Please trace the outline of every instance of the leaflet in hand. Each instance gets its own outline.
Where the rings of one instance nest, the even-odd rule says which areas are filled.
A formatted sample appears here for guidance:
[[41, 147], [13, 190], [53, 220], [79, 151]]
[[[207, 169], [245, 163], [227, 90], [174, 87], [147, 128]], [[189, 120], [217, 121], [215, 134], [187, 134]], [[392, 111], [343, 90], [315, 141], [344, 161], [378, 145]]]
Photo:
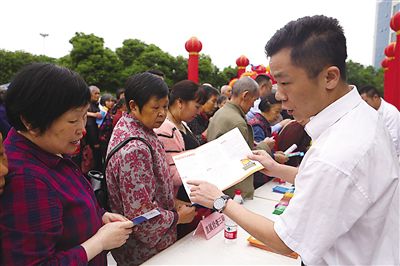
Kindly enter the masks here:
[[134, 218], [131, 221], [135, 224], [133, 225], [137, 225], [145, 221], [147, 221], [159, 215], [160, 215], [160, 211], [156, 209], [154, 209], [152, 210]]
[[240, 182], [250, 175], [264, 168], [259, 162], [246, 159], [252, 153], [247, 143], [237, 127], [216, 139], [201, 146], [193, 150], [190, 150], [173, 157], [175, 164], [180, 175], [186, 191], [189, 196], [190, 189], [186, 182], [189, 180], [203, 180], [216, 185], [220, 190], [224, 190]]

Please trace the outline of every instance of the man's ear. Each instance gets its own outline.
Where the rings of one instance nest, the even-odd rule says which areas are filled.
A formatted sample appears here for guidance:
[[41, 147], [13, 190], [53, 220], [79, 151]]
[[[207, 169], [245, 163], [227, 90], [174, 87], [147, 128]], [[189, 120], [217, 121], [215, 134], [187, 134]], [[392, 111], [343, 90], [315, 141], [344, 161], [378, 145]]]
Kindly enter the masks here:
[[248, 98], [249, 92], [250, 91], [244, 91], [241, 95], [242, 100], [246, 99], [247, 96]]
[[326, 69], [325, 75], [326, 89], [331, 90], [337, 87], [338, 84], [340, 79], [340, 71], [338, 67], [334, 66], [331, 66]]

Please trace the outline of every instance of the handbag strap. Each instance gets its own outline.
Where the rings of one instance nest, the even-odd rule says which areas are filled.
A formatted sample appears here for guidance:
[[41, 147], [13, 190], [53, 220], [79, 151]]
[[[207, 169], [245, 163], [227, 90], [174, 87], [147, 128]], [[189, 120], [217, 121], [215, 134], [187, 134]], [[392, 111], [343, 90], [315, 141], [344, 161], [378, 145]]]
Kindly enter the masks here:
[[[145, 143], [148, 147], [151, 153], [152, 158], [153, 156], [153, 150], [151, 146], [148, 142], [148, 141], [143, 138], [134, 136], [132, 137], [130, 137], [121, 142], [113, 148], [107, 156], [106, 159], [104, 167], [105, 170], [107, 166], [109, 161], [114, 154], [129, 142], [132, 140], [139, 140]], [[105, 171], [104, 172], [105, 174]]]

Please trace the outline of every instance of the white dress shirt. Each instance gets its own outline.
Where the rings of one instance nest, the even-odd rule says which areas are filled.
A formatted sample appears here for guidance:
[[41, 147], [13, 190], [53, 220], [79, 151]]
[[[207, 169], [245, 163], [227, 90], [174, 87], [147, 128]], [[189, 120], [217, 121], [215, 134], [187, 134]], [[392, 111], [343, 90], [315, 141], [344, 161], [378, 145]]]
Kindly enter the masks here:
[[299, 254], [306, 265], [399, 265], [399, 193], [398, 182], [400, 170], [395, 150], [390, 136], [379, 115], [363, 101], [354, 87], [350, 92], [327, 107], [311, 119], [305, 128], [312, 140], [312, 145], [302, 161], [295, 182], [296, 186], [295, 195], [283, 214], [279, 217], [274, 226], [275, 231], [286, 245]]
[[388, 129], [394, 143], [396, 151], [398, 156], [400, 155], [400, 116], [399, 112], [396, 107], [391, 104], [386, 102], [385, 100], [381, 98], [381, 104], [378, 110], [377, 110], [380, 115], [382, 116], [384, 123]]

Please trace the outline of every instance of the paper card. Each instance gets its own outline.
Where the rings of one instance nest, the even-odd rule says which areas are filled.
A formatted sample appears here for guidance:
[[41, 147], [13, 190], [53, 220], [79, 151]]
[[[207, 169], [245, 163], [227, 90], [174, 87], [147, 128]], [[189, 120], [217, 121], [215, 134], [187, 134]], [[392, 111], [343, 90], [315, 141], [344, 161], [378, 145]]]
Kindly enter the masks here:
[[134, 218], [133, 217], [132, 222], [136, 225], [137, 225], [145, 221], [147, 221], [159, 215], [161, 215], [160, 214], [159, 210], [155, 209], [154, 209], [150, 211]]
[[297, 253], [293, 252], [289, 254], [281, 254], [276, 252], [276, 251], [269, 247], [265, 245], [265, 244], [251, 236], [249, 236], [247, 240], [250, 244], [256, 247], [272, 252], [295, 259], [297, 259], [299, 255]]
[[216, 212], [214, 212], [208, 216], [204, 219], [200, 221], [196, 229], [193, 234], [194, 235], [204, 235], [207, 240], [211, 238], [224, 229], [225, 223], [224, 224], [225, 219], [224, 215], [220, 213]]

